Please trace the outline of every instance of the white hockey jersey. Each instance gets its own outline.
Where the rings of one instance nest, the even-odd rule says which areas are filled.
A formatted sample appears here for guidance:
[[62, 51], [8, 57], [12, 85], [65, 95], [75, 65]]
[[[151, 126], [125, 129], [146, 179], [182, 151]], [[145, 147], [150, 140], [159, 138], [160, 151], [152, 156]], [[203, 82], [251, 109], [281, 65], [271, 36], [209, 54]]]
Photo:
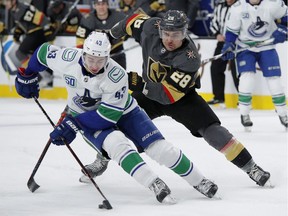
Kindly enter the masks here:
[[74, 114], [82, 113], [88, 111], [94, 110], [104, 119], [112, 123], [116, 123], [122, 115], [128, 112], [137, 106], [136, 102], [128, 93], [128, 80], [126, 71], [113, 60], [110, 58], [108, 62], [104, 68], [104, 72], [94, 76], [83, 72], [84, 69], [81, 63], [82, 50], [75, 48], [60, 48], [56, 46], [45, 43], [40, 48], [37, 53], [38, 62], [45, 66], [62, 75], [65, 81], [68, 94], [67, 104]]
[[[275, 20], [280, 18], [286, 15], [287, 11], [287, 7], [282, 0], [262, 0], [260, 4], [252, 6], [245, 0], [239, 0], [233, 4], [230, 10], [227, 18], [226, 27], [228, 31], [232, 32], [238, 36], [236, 43], [243, 47], [245, 43], [246, 44], [252, 42], [259, 42], [267, 40], [271, 37], [272, 33], [277, 29], [275, 22]], [[275, 45], [269, 45], [261, 48], [253, 49], [253, 51], [260, 51], [270, 49], [275, 47]]]

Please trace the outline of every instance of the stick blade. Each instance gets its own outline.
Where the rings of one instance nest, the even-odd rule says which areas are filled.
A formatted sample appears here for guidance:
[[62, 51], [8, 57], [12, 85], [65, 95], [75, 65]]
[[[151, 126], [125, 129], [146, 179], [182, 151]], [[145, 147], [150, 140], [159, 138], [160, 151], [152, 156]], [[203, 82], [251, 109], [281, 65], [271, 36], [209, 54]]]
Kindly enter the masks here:
[[36, 182], [33, 177], [31, 179], [30, 177], [27, 183], [27, 185], [29, 189], [32, 193], [38, 189], [40, 187]]
[[105, 200], [102, 202], [103, 203], [98, 206], [100, 210], [101, 209], [105, 209], [110, 210], [112, 209], [112, 207], [109, 201], [107, 200]]

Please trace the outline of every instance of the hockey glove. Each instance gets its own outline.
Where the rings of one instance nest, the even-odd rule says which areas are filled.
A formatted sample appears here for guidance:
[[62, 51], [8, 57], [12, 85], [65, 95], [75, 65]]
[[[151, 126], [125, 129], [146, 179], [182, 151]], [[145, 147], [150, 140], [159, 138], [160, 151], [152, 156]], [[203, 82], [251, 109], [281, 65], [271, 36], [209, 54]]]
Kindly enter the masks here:
[[14, 42], [19, 43], [20, 43], [20, 38], [23, 33], [23, 31], [18, 27], [16, 27], [13, 34], [13, 38]]
[[15, 80], [15, 87], [18, 94], [23, 97], [28, 99], [29, 98], [35, 97], [38, 98], [39, 96], [39, 90], [38, 77], [38, 73], [33, 73], [30, 75], [26, 75], [25, 73], [25, 69], [23, 68], [18, 68], [18, 71], [17, 76]]
[[225, 42], [223, 47], [221, 51], [222, 55], [223, 54], [221, 58], [222, 58], [222, 60], [226, 61], [232, 59], [236, 58], [235, 57], [234, 51], [235, 49], [235, 43], [233, 42]]
[[286, 41], [287, 41], [287, 27], [283, 25], [279, 25], [277, 26], [278, 28], [272, 33], [272, 37], [274, 38], [273, 44], [282, 43]]
[[141, 76], [139, 76], [137, 72], [129, 72], [128, 75], [129, 84], [129, 88], [131, 91], [135, 91], [142, 92], [142, 91], [144, 87], [144, 83]]
[[50, 134], [50, 137], [53, 144], [57, 145], [61, 145], [70, 144], [76, 137], [76, 135], [79, 130], [79, 125], [76, 121], [72, 116], [66, 116], [62, 122], [57, 126], [55, 128]]

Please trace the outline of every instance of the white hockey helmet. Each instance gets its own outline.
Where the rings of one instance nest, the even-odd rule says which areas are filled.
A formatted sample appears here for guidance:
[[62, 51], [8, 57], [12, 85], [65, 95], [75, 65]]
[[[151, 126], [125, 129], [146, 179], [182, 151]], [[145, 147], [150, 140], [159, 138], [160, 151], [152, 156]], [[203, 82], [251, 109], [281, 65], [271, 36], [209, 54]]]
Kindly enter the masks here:
[[87, 70], [93, 74], [97, 74], [107, 63], [109, 59], [111, 49], [111, 45], [107, 35], [106, 33], [93, 31], [88, 36], [85, 40], [83, 46], [82, 61], [83, 59], [84, 66]]
[[93, 56], [102, 57], [110, 56], [111, 46], [110, 42], [106, 33], [100, 32], [92, 31], [85, 40], [83, 46], [83, 52]]

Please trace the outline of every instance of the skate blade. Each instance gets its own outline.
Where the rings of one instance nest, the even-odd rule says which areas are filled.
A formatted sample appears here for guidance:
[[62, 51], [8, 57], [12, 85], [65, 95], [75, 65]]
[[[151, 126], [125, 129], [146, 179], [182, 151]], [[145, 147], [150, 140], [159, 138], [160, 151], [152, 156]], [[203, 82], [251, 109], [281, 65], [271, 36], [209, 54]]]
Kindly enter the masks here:
[[88, 176], [84, 175], [83, 175], [79, 178], [79, 182], [87, 184], [90, 184], [91, 182], [90, 178]]
[[244, 127], [245, 132], [251, 132], [252, 131], [252, 127], [250, 126], [248, 127]]
[[270, 178], [265, 184], [263, 187], [265, 188], [272, 189], [276, 186], [271, 182]]
[[214, 109], [226, 109], [226, 108], [225, 104], [221, 103], [220, 104], [216, 104], [208, 105]]
[[168, 195], [163, 199], [162, 204], [169, 205], [173, 205], [177, 203], [177, 200], [173, 197], [170, 195]]
[[209, 199], [216, 200], [222, 200], [221, 195], [219, 193], [218, 191], [212, 198]]

